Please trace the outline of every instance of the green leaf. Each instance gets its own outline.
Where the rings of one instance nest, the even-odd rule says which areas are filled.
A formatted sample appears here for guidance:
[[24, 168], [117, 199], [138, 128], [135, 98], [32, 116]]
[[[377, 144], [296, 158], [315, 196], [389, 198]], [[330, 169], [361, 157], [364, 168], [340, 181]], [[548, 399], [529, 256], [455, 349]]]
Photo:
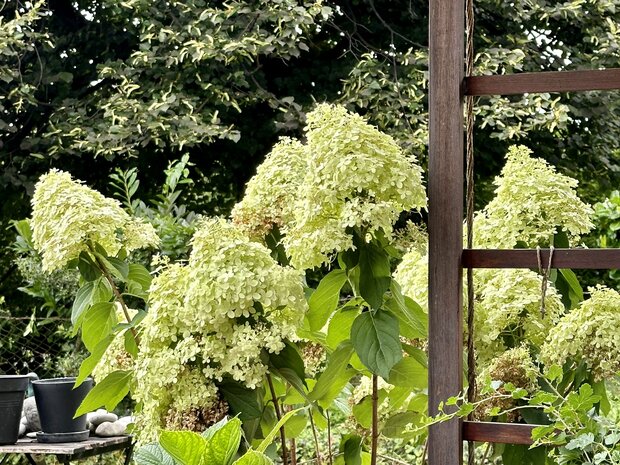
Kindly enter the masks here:
[[224, 418], [209, 427], [204, 431], [201, 434], [202, 437], [207, 440], [211, 439], [219, 429], [223, 428], [228, 422], [228, 417], [225, 416]]
[[573, 308], [579, 305], [584, 299], [583, 290], [575, 273], [570, 269], [559, 269], [558, 271], [567, 284], [569, 292], [568, 293], [568, 297], [570, 301], [570, 307]]
[[336, 349], [341, 342], [349, 339], [352, 324], [359, 312], [358, 308], [342, 308], [336, 312], [329, 322], [328, 330], [326, 338], [326, 343], [329, 348]]
[[286, 438], [291, 439], [295, 439], [304, 431], [307, 424], [307, 417], [304, 412], [300, 412], [300, 413], [290, 418], [284, 426]]
[[293, 416], [303, 410], [302, 408], [287, 412], [278, 422], [266, 436], [257, 448], [256, 450], [261, 453], [265, 451], [267, 447], [271, 444], [275, 437], [279, 432], [280, 428]]
[[320, 330], [325, 324], [330, 316], [336, 308], [338, 304], [341, 289], [347, 279], [345, 272], [340, 269], [335, 269], [329, 273], [321, 280], [317, 289], [310, 297], [308, 302], [309, 308], [307, 316], [309, 322], [310, 330], [315, 331]]
[[372, 373], [379, 375], [388, 380], [391, 369], [402, 359], [402, 351], [399, 336], [399, 328], [398, 321], [394, 315], [384, 310], [379, 310], [374, 313], [366, 312], [358, 315], [351, 328], [351, 340], [357, 354], [362, 362]]
[[406, 412], [399, 412], [389, 417], [385, 422], [381, 430], [381, 434], [389, 438], [402, 438], [406, 427], [415, 421], [419, 415], [413, 412], [410, 411]]
[[409, 387], [424, 389], [428, 387], [428, 369], [422, 365], [413, 357], [404, 357], [393, 367], [390, 373], [388, 382], [394, 386]]
[[380, 247], [372, 242], [363, 245], [360, 249], [359, 265], [360, 269], [360, 294], [373, 309], [377, 309], [382, 306], [384, 293], [389, 289], [391, 282], [391, 272], [389, 258], [388, 254]]
[[[370, 395], [365, 397], [359, 402], [352, 407], [352, 412], [355, 418], [360, 425], [364, 428], [369, 429], [372, 423], [372, 399]], [[381, 405], [387, 397], [387, 392], [383, 389], [378, 390], [378, 405]]]
[[393, 296], [385, 302], [385, 307], [391, 311], [398, 319], [401, 335], [409, 339], [422, 339], [428, 337], [428, 316], [424, 311], [421, 306], [417, 304], [414, 300], [408, 297], [398, 298]]
[[123, 261], [117, 259], [113, 257], [107, 257], [102, 248], [98, 247], [98, 251], [94, 252], [94, 254], [97, 259], [110, 274], [119, 280], [124, 282], [126, 279], [128, 268], [119, 263]]
[[[160, 433], [159, 441], [164, 450], [178, 462], [182, 465], [199, 465], [203, 462], [203, 458], [207, 445], [207, 441], [198, 434], [190, 431], [164, 431]], [[218, 462], [212, 465], [220, 465]]]
[[221, 393], [230, 406], [233, 412], [239, 415], [239, 418], [243, 421], [249, 420], [255, 418], [260, 418], [262, 414], [262, 409], [259, 403], [256, 390], [250, 389], [232, 381], [227, 381], [218, 386]]
[[254, 450], [249, 450], [240, 458], [234, 462], [234, 465], [273, 465], [271, 459], [262, 453]]
[[72, 308], [71, 320], [73, 325], [78, 326], [78, 324], [84, 311], [87, 309], [91, 302], [93, 289], [94, 289], [94, 283], [92, 282], [88, 282], [78, 289]]
[[241, 421], [237, 418], [233, 418], [222, 427], [216, 431], [212, 438], [208, 440], [202, 463], [204, 465], [230, 465], [234, 456], [238, 451], [241, 439]]
[[309, 395], [310, 399], [318, 401], [323, 408], [327, 408], [356, 372], [355, 370], [347, 369], [348, 364], [354, 349], [350, 341], [345, 341], [329, 356], [329, 360], [327, 366], [321, 375], [320, 375], [314, 388]]
[[149, 290], [152, 279], [152, 277], [148, 270], [143, 266], [139, 264], [131, 263], [128, 265], [127, 280], [128, 283], [136, 283], [145, 292]]
[[127, 352], [135, 359], [138, 355], [138, 348], [135, 337], [132, 331], [126, 330], [124, 334], [124, 347]]
[[361, 451], [362, 453], [362, 437], [355, 435], [347, 438], [342, 446], [345, 465], [362, 465]]
[[98, 343], [112, 332], [112, 329], [117, 323], [115, 308], [113, 302], [100, 302], [91, 306], [84, 314], [82, 326], [82, 339], [87, 349], [92, 352]]
[[600, 396], [600, 403], [599, 401], [600, 410], [603, 415], [608, 415], [611, 409], [611, 405], [608, 397], [605, 382], [606, 381], [602, 380], [592, 384], [594, 394]]
[[569, 450], [576, 450], [574, 449], [584, 450], [588, 446], [595, 442], [595, 437], [593, 433], [585, 433], [578, 436], [567, 443], [565, 447]]
[[80, 405], [75, 414], [74, 418], [86, 413], [94, 411], [101, 407], [103, 407], [111, 412], [118, 404], [129, 392], [132, 375], [132, 371], [126, 370], [118, 370], [109, 374], [100, 382], [95, 385]]
[[269, 354], [269, 364], [277, 369], [288, 368], [292, 370], [297, 376], [301, 382], [305, 384], [305, 369], [304, 362], [296, 346], [286, 340], [285, 347], [277, 354]]
[[93, 282], [94, 286], [93, 290], [92, 295], [91, 303], [104, 302], [109, 302], [113, 295], [113, 291], [107, 279], [101, 277]]
[[90, 355], [81, 363], [75, 386], [79, 386], [92, 372], [95, 367], [99, 362], [114, 339], [115, 335], [109, 334], [98, 343]]
[[87, 252], [81, 252], [79, 256], [77, 265], [81, 275], [87, 282], [93, 281], [101, 276], [101, 271], [91, 257]]
[[174, 460], [159, 444], [151, 443], [152, 444], [147, 444], [137, 449], [134, 454], [133, 458], [137, 465], [176, 465]]

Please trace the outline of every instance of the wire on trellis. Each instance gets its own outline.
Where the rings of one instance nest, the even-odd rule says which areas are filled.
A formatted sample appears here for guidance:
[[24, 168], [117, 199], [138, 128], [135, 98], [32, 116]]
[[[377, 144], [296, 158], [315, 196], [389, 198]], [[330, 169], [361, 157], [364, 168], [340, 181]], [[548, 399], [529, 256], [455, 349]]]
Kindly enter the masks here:
[[[474, 110], [474, 96], [466, 96], [465, 100], [466, 114], [466, 211], [467, 237], [467, 248], [473, 248], [474, 187]], [[476, 374], [474, 340], [474, 291], [473, 270], [470, 266], [467, 270], [467, 349], [468, 381], [467, 398], [470, 403], [474, 403], [476, 396]], [[474, 9], [473, 0], [467, 0], [465, 16], [466, 20], [466, 76], [472, 76], [474, 67]], [[468, 464], [473, 465], [475, 457], [475, 445], [474, 441], [468, 441]], [[472, 413], [467, 419], [472, 420]]]

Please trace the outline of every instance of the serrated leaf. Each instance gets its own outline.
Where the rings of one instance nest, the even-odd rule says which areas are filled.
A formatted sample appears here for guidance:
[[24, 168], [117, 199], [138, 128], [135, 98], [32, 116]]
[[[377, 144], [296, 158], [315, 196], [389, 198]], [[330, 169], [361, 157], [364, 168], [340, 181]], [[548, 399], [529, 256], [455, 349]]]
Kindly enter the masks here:
[[394, 386], [409, 387], [424, 389], [428, 387], [428, 372], [427, 368], [423, 366], [413, 357], [404, 357], [393, 367], [390, 373], [388, 382]]
[[118, 370], [109, 374], [100, 382], [95, 385], [80, 405], [75, 414], [74, 418], [86, 413], [94, 411], [101, 407], [105, 407], [108, 411], [112, 411], [118, 404], [129, 392], [132, 372], [128, 370]]
[[87, 349], [92, 352], [100, 341], [112, 332], [112, 329], [117, 323], [115, 308], [114, 304], [110, 302], [100, 302], [91, 306], [84, 314], [82, 325], [82, 339]]
[[257, 399], [256, 391], [245, 387], [235, 382], [228, 381], [223, 383], [219, 387], [221, 393], [232, 409], [234, 413], [238, 414], [240, 419], [243, 421], [249, 420], [255, 418], [260, 418], [262, 414], [262, 409]]
[[101, 271], [91, 257], [87, 252], [81, 252], [78, 258], [77, 265], [81, 275], [87, 282], [93, 281], [102, 276]]
[[[372, 422], [372, 400], [370, 395], [368, 395], [359, 402], [352, 407], [352, 412], [355, 418], [360, 425], [364, 428], [370, 429]], [[387, 397], [387, 392], [383, 389], [378, 390], [378, 405], [381, 405]]]
[[202, 465], [229, 465], [239, 448], [241, 437], [241, 421], [237, 418], [233, 418], [214, 433], [213, 437], [208, 440], [203, 459], [201, 462]]
[[275, 437], [279, 432], [280, 428], [293, 416], [303, 410], [301, 407], [300, 409], [296, 409], [286, 413], [278, 422], [266, 436], [262, 442], [259, 445], [256, 450], [261, 453], [265, 451], [267, 447], [271, 444]]
[[135, 283], [141, 287], [144, 292], [148, 291], [152, 280], [152, 276], [145, 267], [139, 264], [131, 263], [128, 266], [127, 279], [128, 283]]
[[360, 272], [359, 286], [360, 294], [371, 307], [373, 309], [378, 309], [383, 303], [383, 297], [385, 293], [389, 288], [391, 283], [391, 273], [389, 257], [382, 248], [371, 242], [366, 244], [360, 248], [359, 264]]
[[347, 438], [342, 446], [345, 465], [362, 465], [361, 451], [362, 453], [362, 438], [359, 436], [354, 436]]
[[94, 283], [92, 282], [88, 282], [78, 289], [72, 308], [71, 320], [73, 325], [78, 326], [80, 322], [83, 312], [87, 309], [91, 302], [92, 294], [94, 287]]
[[318, 331], [323, 327], [336, 308], [338, 304], [341, 289], [347, 279], [345, 271], [340, 269], [336, 269], [327, 274], [320, 282], [318, 287], [315, 292], [311, 295], [308, 302], [309, 308], [307, 316], [311, 331]]
[[288, 368], [292, 370], [297, 376], [301, 382], [305, 384], [305, 371], [304, 362], [296, 346], [293, 344], [287, 341], [283, 349], [277, 354], [269, 353], [269, 363], [277, 369]]
[[158, 444], [151, 443], [153, 444], [147, 444], [137, 449], [133, 455], [133, 458], [137, 465], [176, 465], [174, 459]]
[[391, 370], [402, 358], [402, 351], [399, 336], [399, 327], [397, 318], [385, 310], [379, 310], [374, 313], [366, 312], [358, 315], [351, 328], [351, 341], [361, 361], [372, 373], [380, 375], [383, 379], [388, 379]]
[[571, 450], [579, 449], [582, 450], [593, 443], [595, 442], [595, 438], [593, 433], [586, 433], [578, 436], [567, 443], [565, 447], [566, 449]]
[[329, 356], [329, 360], [326, 369], [320, 375], [314, 388], [309, 395], [310, 399], [318, 401], [323, 408], [327, 408], [356, 372], [355, 370], [347, 369], [348, 364], [354, 349], [350, 341], [345, 341]]
[[[190, 431], [161, 431], [159, 441], [161, 445], [167, 453], [182, 465], [200, 465], [203, 461], [204, 454], [207, 447], [207, 441], [198, 434]], [[219, 465], [215, 463], [212, 465]]]
[[326, 338], [326, 343], [329, 348], [336, 349], [341, 342], [349, 339], [352, 324], [360, 310], [356, 309], [342, 308], [336, 312], [329, 322], [328, 330]]
[[114, 339], [114, 334], [109, 334], [98, 343], [90, 355], [81, 363], [75, 386], [78, 387], [92, 372], [103, 356]]
[[254, 450], [249, 450], [240, 458], [234, 462], [234, 465], [274, 465], [270, 458], [262, 453]]

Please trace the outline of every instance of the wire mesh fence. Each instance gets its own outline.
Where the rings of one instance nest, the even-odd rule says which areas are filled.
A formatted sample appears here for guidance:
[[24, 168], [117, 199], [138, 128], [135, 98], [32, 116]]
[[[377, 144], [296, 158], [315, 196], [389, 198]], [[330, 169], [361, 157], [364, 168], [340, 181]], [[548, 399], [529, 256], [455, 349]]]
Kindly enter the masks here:
[[37, 318], [33, 317], [17, 317], [0, 313], [0, 374], [23, 374], [34, 372], [40, 377], [71, 376], [76, 374], [80, 363], [84, 356], [84, 351], [78, 339], [72, 337], [69, 331], [70, 325], [69, 319], [60, 317]]

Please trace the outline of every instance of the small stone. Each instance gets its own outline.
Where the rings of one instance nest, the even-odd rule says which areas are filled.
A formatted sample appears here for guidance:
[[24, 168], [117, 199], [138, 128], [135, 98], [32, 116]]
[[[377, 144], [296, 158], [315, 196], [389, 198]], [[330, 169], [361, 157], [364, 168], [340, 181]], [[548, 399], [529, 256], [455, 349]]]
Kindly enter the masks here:
[[116, 422], [104, 422], [99, 425], [95, 431], [95, 435], [102, 437], [108, 437], [119, 436], [124, 435], [126, 431], [126, 427], [124, 424]]
[[24, 416], [23, 416], [20, 421], [20, 423], [27, 427], [28, 425], [28, 421], [26, 417]]
[[38, 438], [37, 437], [37, 432], [28, 432], [27, 434], [26, 432], [26, 437], [34, 439]]
[[116, 414], [108, 412], [104, 409], [100, 409], [94, 412], [87, 414], [87, 421], [91, 423], [92, 425], [97, 426], [105, 422], [114, 422], [118, 420], [118, 416]]
[[23, 411], [24, 415], [27, 419], [27, 429], [34, 432], [41, 430], [41, 426], [38, 412], [35, 399], [34, 397], [29, 397], [24, 400]]
[[123, 416], [118, 419], [117, 422], [125, 425], [126, 426], [135, 422], [135, 420], [133, 416]]
[[20, 423], [19, 428], [18, 437], [22, 437], [25, 433], [26, 435], [26, 429], [27, 429], [25, 424], [24, 423]]

